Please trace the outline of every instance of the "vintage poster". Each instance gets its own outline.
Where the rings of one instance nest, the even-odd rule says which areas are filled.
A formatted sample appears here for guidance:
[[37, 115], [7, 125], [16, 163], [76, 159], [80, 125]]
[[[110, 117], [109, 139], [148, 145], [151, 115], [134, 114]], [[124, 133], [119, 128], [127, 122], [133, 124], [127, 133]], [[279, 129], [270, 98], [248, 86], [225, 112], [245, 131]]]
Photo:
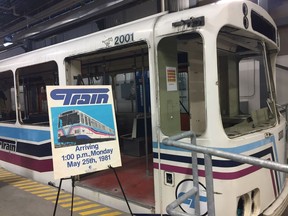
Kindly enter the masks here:
[[47, 86], [47, 93], [51, 138], [52, 152], [54, 171], [54, 178], [57, 179], [108, 169], [110, 165], [113, 167], [121, 166], [121, 160], [118, 137], [111, 86]]

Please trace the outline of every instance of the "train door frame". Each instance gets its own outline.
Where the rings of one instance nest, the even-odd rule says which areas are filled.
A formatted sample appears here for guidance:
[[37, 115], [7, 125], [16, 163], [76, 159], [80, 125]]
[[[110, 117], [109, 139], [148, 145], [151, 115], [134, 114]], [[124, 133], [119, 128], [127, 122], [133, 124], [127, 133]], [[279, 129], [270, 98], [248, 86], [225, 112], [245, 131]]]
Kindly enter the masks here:
[[[111, 47], [90, 53], [86, 53], [76, 56], [67, 57], [65, 61], [67, 81], [66, 85], [75, 85], [79, 84], [86, 85], [101, 85], [108, 84], [112, 85], [113, 97], [117, 121], [118, 135], [122, 154], [125, 154], [125, 147], [122, 146], [130, 143], [126, 144], [120, 135], [131, 134], [129, 140], [130, 141], [138, 142], [137, 137], [131, 137], [135, 131], [137, 135], [137, 128], [134, 124], [139, 118], [144, 119], [144, 144], [145, 146], [144, 155], [138, 155], [138, 157], [146, 156], [146, 175], [151, 175], [153, 179], [153, 160], [151, 163], [149, 154], [152, 153], [152, 132], [149, 133], [148, 130], [152, 131], [151, 106], [151, 98], [147, 97], [147, 91], [150, 97], [150, 90], [149, 67], [153, 64], [148, 62], [151, 61], [150, 55], [151, 49], [146, 41], [141, 41], [136, 43], [128, 44], [115, 47]], [[134, 74], [134, 88], [136, 88], [136, 73], [138, 73], [141, 72], [141, 78], [142, 86], [138, 88], [143, 93], [142, 98], [142, 102], [143, 114], [138, 116], [137, 109], [134, 108], [137, 106], [137, 96], [135, 96], [135, 103], [132, 104], [131, 115], [133, 115], [132, 127], [124, 134], [118, 133], [122, 128], [120, 124], [123, 119], [119, 114], [121, 110], [119, 106], [119, 100], [124, 98], [129, 103], [130, 103], [127, 92], [119, 98], [117, 95], [121, 90], [120, 83], [116, 81], [116, 76], [129, 73]], [[141, 142], [136, 144], [143, 144], [143, 139]], [[133, 155], [137, 157], [137, 154]], [[149, 85], [144, 85], [148, 83]], [[127, 121], [127, 116], [125, 117]]]

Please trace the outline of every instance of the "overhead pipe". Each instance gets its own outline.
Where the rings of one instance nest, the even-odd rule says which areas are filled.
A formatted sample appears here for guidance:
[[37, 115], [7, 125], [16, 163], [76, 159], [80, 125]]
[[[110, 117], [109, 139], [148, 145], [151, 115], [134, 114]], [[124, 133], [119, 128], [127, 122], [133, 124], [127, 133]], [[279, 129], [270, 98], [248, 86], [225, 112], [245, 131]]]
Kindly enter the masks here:
[[[81, 10], [74, 11], [70, 13], [66, 12], [66, 13], [60, 16], [55, 16], [54, 18], [50, 19], [40, 22], [36, 24], [30, 23], [29, 28], [19, 30], [13, 33], [11, 33], [13, 40], [14, 45], [8, 47], [10, 48], [18, 46], [28, 39], [35, 39], [45, 37], [58, 31], [66, 27], [71, 26], [90, 19], [94, 19], [110, 11], [115, 10], [127, 5], [134, 3], [139, 3], [139, 1], [133, 0], [112, 0], [106, 1], [102, 0], [99, 5], [99, 1], [96, 1], [87, 5], [82, 6]], [[5, 48], [1, 50], [7, 50], [6, 46]]]
[[99, 3], [84, 5], [82, 9], [78, 11], [74, 11], [74, 13], [66, 13], [67, 15], [60, 16], [54, 17], [56, 18], [49, 20], [52, 22], [44, 22], [43, 25], [37, 25], [28, 29], [15, 34], [14, 36], [15, 40], [22, 40], [26, 38], [34, 39], [40, 36], [46, 35], [65, 27], [66, 27], [73, 24], [81, 22], [85, 20], [90, 19], [93, 17], [95, 17], [112, 10], [128, 4], [131, 3], [135, 2], [135, 0], [112, 0], [114, 1], [109, 1], [99, 5]]
[[15, 17], [20, 17], [21, 15], [16, 13], [15, 6], [9, 7], [9, 8], [1, 6], [0, 5], [0, 9], [8, 11], [12, 11], [12, 15], [17, 16]]

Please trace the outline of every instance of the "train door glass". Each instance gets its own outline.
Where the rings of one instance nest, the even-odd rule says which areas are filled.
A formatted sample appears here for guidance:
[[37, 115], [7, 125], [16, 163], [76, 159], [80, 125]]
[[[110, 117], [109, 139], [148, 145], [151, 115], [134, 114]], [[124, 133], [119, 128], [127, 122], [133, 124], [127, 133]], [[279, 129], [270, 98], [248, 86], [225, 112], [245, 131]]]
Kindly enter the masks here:
[[48, 110], [46, 94], [46, 85], [58, 85], [58, 68], [56, 62], [48, 62], [40, 64], [29, 66], [17, 69], [16, 74], [17, 90], [16, 88], [17, 96], [17, 102], [19, 121], [23, 124], [30, 124], [46, 126], [49, 125]]
[[162, 38], [158, 45], [158, 60], [159, 82], [160, 104], [160, 122], [162, 131], [167, 135], [172, 135], [184, 130], [188, 130], [192, 129], [197, 135], [203, 134], [206, 129], [206, 122], [204, 84], [203, 49], [203, 41], [201, 36], [197, 33], [190, 33], [177, 36]]
[[0, 72], [0, 123], [15, 123], [16, 121], [15, 102], [14, 83], [14, 79], [13, 72], [11, 71], [7, 71], [3, 72]]
[[239, 136], [259, 130], [271, 127], [276, 123], [277, 115], [275, 103], [275, 88], [273, 84], [273, 78], [270, 67], [271, 56], [267, 51], [264, 44], [250, 36], [249, 33], [229, 27], [224, 27], [220, 32], [217, 39], [218, 70], [219, 84], [219, 92], [221, 113], [223, 126], [227, 135], [231, 138]]

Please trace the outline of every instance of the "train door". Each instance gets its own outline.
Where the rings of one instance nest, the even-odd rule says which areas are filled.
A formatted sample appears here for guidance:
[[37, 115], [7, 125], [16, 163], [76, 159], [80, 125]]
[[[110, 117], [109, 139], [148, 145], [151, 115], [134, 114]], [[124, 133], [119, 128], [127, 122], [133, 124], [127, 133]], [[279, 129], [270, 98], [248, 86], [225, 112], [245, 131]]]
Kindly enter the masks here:
[[[205, 88], [205, 68], [203, 38], [199, 33], [194, 32], [178, 35], [165, 37], [160, 40], [157, 47], [157, 57], [159, 82], [160, 116], [160, 125], [161, 133], [160, 142], [166, 136], [170, 136], [178, 134], [182, 131], [194, 131], [198, 137], [204, 136], [207, 126]], [[193, 180], [190, 175], [191, 171], [191, 153], [174, 147], [169, 147], [159, 144], [160, 152], [155, 156], [155, 172], [158, 171], [159, 175], [156, 176], [155, 182], [159, 182], [160, 186], [155, 188], [156, 202], [161, 200], [162, 206], [156, 206], [156, 212], [166, 212], [166, 206], [174, 200], [181, 196], [189, 189], [193, 187]], [[194, 202], [189, 198], [179, 206], [186, 214], [194, 214]], [[201, 210], [201, 215], [205, 215], [206, 209]], [[200, 199], [204, 198], [202, 193]]]
[[[148, 65], [148, 48], [146, 43], [138, 43], [133, 45], [120, 46], [103, 51], [92, 53], [85, 55], [70, 57], [65, 60], [66, 66], [68, 85], [111, 85], [112, 87], [120, 146], [122, 161], [122, 167], [117, 169], [118, 175], [128, 199], [136, 203], [141, 203], [150, 207], [154, 205], [154, 183], [153, 178], [151, 120], [150, 93], [150, 73]], [[104, 191], [112, 196], [122, 197], [120, 188], [112, 170], [107, 170], [87, 176], [81, 176], [80, 180], [80, 184], [94, 188], [95, 191]]]

